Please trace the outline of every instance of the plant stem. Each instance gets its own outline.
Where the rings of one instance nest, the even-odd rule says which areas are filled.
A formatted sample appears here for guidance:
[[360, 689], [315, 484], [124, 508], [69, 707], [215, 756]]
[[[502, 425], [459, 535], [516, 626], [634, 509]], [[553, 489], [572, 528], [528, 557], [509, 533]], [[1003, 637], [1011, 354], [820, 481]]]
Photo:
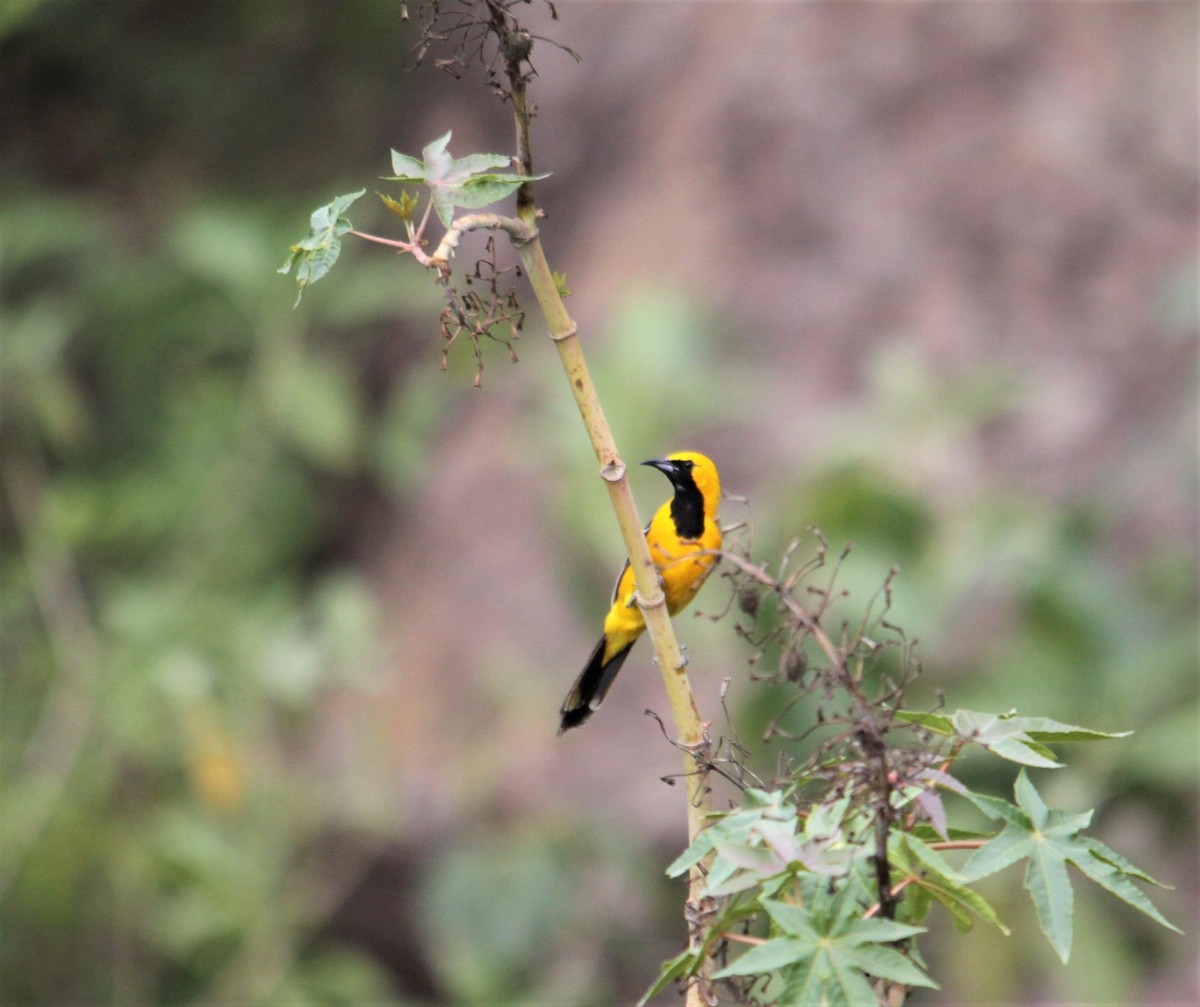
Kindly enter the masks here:
[[[707, 747], [705, 731], [685, 669], [687, 663], [681, 653], [667, 610], [664, 596], [627, 478], [626, 466], [620, 456], [589, 372], [576, 326], [559, 297], [538, 236], [519, 248], [519, 253], [557, 349], [604, 479], [634, 574], [638, 600], [673, 713], [679, 743], [684, 750], [689, 844], [705, 826], [711, 806], [706, 770], [700, 757]], [[706, 910], [703, 888], [704, 866], [698, 864], [689, 875], [688, 917], [693, 921], [689, 942], [698, 945], [700, 922]], [[689, 987], [688, 1004], [703, 1004], [698, 987]]]
[[[605, 482], [634, 576], [638, 600], [673, 713], [679, 743], [684, 751], [689, 844], [705, 826], [711, 805], [706, 771], [700, 757], [707, 747], [706, 734], [685, 669], [686, 664], [671, 624], [657, 570], [652, 560], [623, 463], [587, 367], [576, 324], [567, 311], [555, 283], [537, 231], [538, 210], [530, 183], [524, 183], [517, 192], [517, 216], [532, 233], [527, 239], [514, 242], [558, 353]], [[516, 170], [523, 175], [533, 174], [526, 83], [520, 63], [529, 53], [515, 19], [500, 4], [488, 3], [492, 26], [504, 58], [516, 133]], [[712, 903], [704, 898], [704, 864], [690, 871], [686, 916], [689, 928], [689, 946], [699, 947]], [[686, 1001], [688, 1007], [702, 1007], [706, 980], [690, 983]]]

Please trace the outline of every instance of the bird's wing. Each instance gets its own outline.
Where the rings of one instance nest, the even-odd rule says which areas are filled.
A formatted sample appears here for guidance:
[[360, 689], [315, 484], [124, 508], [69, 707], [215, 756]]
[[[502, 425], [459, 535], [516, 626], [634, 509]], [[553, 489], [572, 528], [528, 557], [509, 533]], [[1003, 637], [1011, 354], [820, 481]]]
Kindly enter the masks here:
[[[619, 597], [620, 586], [626, 572], [631, 565], [627, 557], [616, 579], [612, 595], [612, 602], [615, 604]], [[648, 535], [651, 523], [647, 523], [643, 532], [644, 536]], [[631, 599], [630, 606], [636, 603]]]

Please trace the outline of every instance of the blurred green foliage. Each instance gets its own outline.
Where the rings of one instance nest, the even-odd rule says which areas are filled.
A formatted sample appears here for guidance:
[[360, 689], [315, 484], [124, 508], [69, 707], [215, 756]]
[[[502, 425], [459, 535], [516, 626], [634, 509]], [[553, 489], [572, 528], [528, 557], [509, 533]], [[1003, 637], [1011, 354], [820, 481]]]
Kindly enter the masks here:
[[[355, 102], [368, 124], [386, 120], [385, 100], [404, 78], [389, 4], [216, 2], [176, 9], [152, 3], [44, 2], [3, 23], [4, 152], [0, 327], [3, 458], [0, 761], [4, 782], [0, 813], [0, 995], [6, 1002], [379, 1003], [390, 990], [379, 963], [318, 936], [371, 850], [397, 827], [349, 796], [378, 783], [369, 753], [354, 761], [343, 791], [314, 796], [301, 769], [315, 757], [308, 742], [326, 695], [369, 687], [377, 614], [361, 573], [338, 548], [340, 501], [352, 484], [385, 479], [398, 491], [412, 475], [387, 449], [441, 407], [427, 399], [419, 416], [373, 396], [363, 371], [404, 312], [426, 313], [431, 297], [384, 263], [365, 265], [338, 296], [296, 315], [272, 265], [286, 246], [290, 213], [341, 167], [349, 130], [336, 157], [300, 147]], [[333, 830], [363, 836], [337, 860], [318, 849]], [[246, 115], [245, 70], [253, 66], [255, 113]]]
[[[329, 690], [360, 685], [371, 664], [375, 614], [360, 572], [326, 561], [339, 489], [362, 468], [381, 423], [363, 399], [352, 328], [340, 346], [315, 336], [318, 327], [283, 308], [268, 263], [278, 244], [262, 216], [211, 205], [180, 211], [142, 248], [123, 245], [117, 221], [45, 195], [19, 204], [38, 221], [63, 219], [62, 240], [21, 244], [22, 228], [6, 215], [3, 320], [5, 540], [3, 617], [4, 927], [2, 958], [6, 994], [18, 1002], [124, 998], [123, 984], [135, 982], [132, 1000], [183, 1003], [252, 990], [290, 1002], [329, 1002], [331, 984], [378, 993], [377, 968], [308, 954], [292, 965], [329, 906], [305, 906], [304, 860], [311, 845], [346, 814], [328, 802], [311, 803], [303, 775], [285, 771], [288, 750], [306, 736]], [[59, 960], [69, 945], [76, 966], [66, 977]]]

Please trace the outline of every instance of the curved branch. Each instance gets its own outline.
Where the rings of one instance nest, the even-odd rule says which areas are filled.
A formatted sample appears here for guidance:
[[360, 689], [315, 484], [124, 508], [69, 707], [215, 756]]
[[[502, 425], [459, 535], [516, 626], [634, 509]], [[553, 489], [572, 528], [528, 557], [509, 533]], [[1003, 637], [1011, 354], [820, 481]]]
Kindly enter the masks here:
[[500, 230], [507, 234], [518, 251], [537, 238], [538, 232], [536, 227], [522, 219], [502, 216], [494, 213], [469, 214], [455, 219], [432, 255], [426, 256], [414, 247], [409, 248], [423, 265], [436, 267], [444, 273], [463, 235], [476, 230]]

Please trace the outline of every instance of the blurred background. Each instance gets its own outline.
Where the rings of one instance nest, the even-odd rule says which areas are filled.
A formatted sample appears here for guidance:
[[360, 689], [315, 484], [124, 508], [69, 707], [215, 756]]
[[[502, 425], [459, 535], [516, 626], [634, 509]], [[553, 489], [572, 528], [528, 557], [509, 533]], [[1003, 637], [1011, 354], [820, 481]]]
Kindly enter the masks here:
[[[437, 289], [412, 263], [360, 242], [294, 312], [292, 282], [274, 273], [316, 206], [390, 172], [388, 147], [413, 153], [450, 128], [453, 154], [510, 149], [510, 116], [471, 69], [459, 81], [431, 66], [405, 72], [418, 30], [390, 0], [23, 0], [0, 8], [2, 532], [0, 767], [0, 1000], [7, 1004], [250, 1004], [631, 1003], [681, 944], [680, 887], [662, 874], [685, 840], [677, 755], [644, 710], [666, 708], [644, 644], [588, 727], [557, 739], [557, 705], [595, 640], [622, 548], [554, 352], [531, 319], [514, 366], [501, 348], [487, 355], [481, 391], [469, 347], [455, 345], [441, 374]], [[755, 555], [768, 562], [816, 523], [834, 544], [856, 543], [840, 580], [862, 602], [898, 564], [893, 619], [921, 641], [924, 673], [913, 699], [1052, 717], [1134, 737], [1067, 750], [1068, 769], [1033, 774], [1050, 800], [1073, 811], [1096, 807], [1095, 834], [1175, 889], [1151, 895], [1188, 936], [1173, 936], [1093, 886], [1077, 885], [1075, 952], [1063, 968], [1040, 934], [1014, 868], [983, 889], [1016, 934], [957, 933], [935, 910], [928, 953], [943, 988], [914, 1004], [1197, 1003], [1197, 917], [1197, 7], [1193, 4], [584, 4], [559, 0], [560, 22], [533, 6], [529, 25], [581, 52], [584, 62], [536, 42], [534, 156], [548, 257], [563, 272], [610, 422], [630, 462], [690, 447], [717, 459], [728, 493], [727, 520], [753, 519]], [[717, 722], [722, 679], [738, 731], [752, 742], [780, 696], [754, 684], [731, 620], [681, 619], [702, 711]], [[631, 474], [645, 514], [666, 495], [659, 474]], [[980, 760], [971, 783], [1007, 793], [1013, 774]], [[385, 229], [387, 213], [362, 201], [350, 215], [357, 227]], [[695, 607], [720, 612], [729, 588], [715, 577]]]

